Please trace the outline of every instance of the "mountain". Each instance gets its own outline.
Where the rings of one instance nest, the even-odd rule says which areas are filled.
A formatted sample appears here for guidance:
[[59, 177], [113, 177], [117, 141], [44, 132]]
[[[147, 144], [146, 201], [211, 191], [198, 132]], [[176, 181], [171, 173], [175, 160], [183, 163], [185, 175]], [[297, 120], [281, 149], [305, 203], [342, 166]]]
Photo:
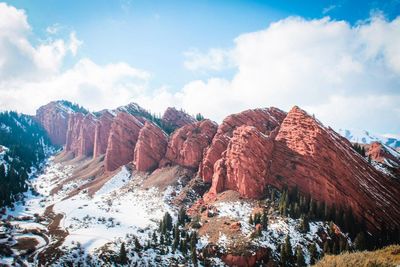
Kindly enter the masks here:
[[46, 157], [53, 151], [50, 141], [44, 129], [32, 117], [14, 112], [2, 112], [0, 115], [0, 207], [4, 205], [8, 205], [18, 198], [20, 193], [25, 192], [28, 188], [26, 183], [29, 177], [33, 175], [41, 166]]
[[338, 132], [340, 134], [344, 137], [348, 139], [351, 143], [369, 144], [373, 142], [379, 142], [384, 144], [395, 149], [400, 149], [400, 137], [396, 137], [392, 136], [391, 137], [377, 134], [371, 133], [368, 131], [351, 129], [353, 130], [343, 129], [339, 129]]
[[[134, 103], [112, 110], [88, 112], [83, 108], [66, 109], [64, 101], [57, 101], [40, 108], [36, 119], [41, 123], [55, 145], [63, 146], [63, 150], [50, 159], [44, 173], [36, 177], [23, 199], [4, 212], [5, 242], [0, 244], [0, 253], [5, 259], [14, 258], [25, 264], [30, 259], [39, 265], [59, 266], [65, 264], [98, 265], [127, 264], [168, 266], [173, 265], [240, 266], [291, 265], [295, 259], [310, 264], [326, 254], [363, 248], [359, 240], [365, 240], [368, 250], [400, 241], [400, 183], [390, 166], [396, 167], [398, 158], [393, 149], [384, 144], [374, 143], [362, 150], [303, 110], [295, 105], [288, 113], [273, 107], [253, 109], [230, 115], [219, 125], [201, 116], [194, 117], [170, 107], [163, 116], [154, 115]], [[33, 244], [28, 254], [22, 248], [21, 235], [26, 234], [23, 238]], [[26, 223], [35, 228], [27, 230]]]

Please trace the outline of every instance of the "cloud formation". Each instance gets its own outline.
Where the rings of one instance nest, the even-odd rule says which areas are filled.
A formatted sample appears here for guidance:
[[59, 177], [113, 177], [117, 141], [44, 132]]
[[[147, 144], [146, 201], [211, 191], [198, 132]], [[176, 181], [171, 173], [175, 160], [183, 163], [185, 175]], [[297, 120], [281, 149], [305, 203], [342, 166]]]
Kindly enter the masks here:
[[[400, 134], [400, 52], [400, 17], [391, 21], [378, 14], [353, 26], [344, 21], [335, 21], [328, 18], [309, 20], [298, 17], [290, 17], [271, 24], [264, 30], [239, 35], [234, 41], [232, 49], [213, 48], [204, 53], [192, 49], [185, 53], [186, 59], [184, 66], [193, 73], [212, 71], [214, 77], [189, 82], [178, 90], [172, 90], [167, 85], [160, 88], [151, 88], [151, 75], [146, 71], [137, 69], [123, 62], [100, 65], [87, 58], [77, 58], [77, 63], [68, 69], [62, 68], [66, 57], [76, 56], [82, 43], [73, 31], [64, 39], [49, 39], [34, 46], [28, 37], [33, 34], [25, 13], [5, 4], [0, 4], [0, 109], [12, 109], [32, 114], [39, 106], [56, 99], [67, 99], [78, 103], [92, 110], [111, 108], [134, 101], [155, 112], [162, 112], [167, 106], [176, 106], [194, 114], [200, 112], [207, 117], [220, 121], [227, 115], [249, 108], [275, 106], [288, 111], [293, 105], [298, 105], [313, 113], [325, 123], [336, 128], [360, 128], [382, 133]], [[217, 73], [226, 68], [234, 69], [234, 75], [229, 79]]]
[[[297, 17], [290, 17], [272, 24], [264, 30], [241, 35], [235, 39], [235, 47], [229, 51], [221, 54], [229, 55], [238, 69], [232, 80], [214, 77], [206, 81], [193, 81], [183, 88], [182, 106], [189, 111], [201, 110], [208, 116], [219, 119], [231, 112], [247, 108], [270, 106], [276, 106], [287, 110], [294, 105], [302, 106], [328, 124], [337, 127], [376, 129], [382, 131], [400, 132], [400, 101], [400, 17], [390, 22], [378, 15], [353, 26], [343, 21], [334, 21], [328, 18], [309, 20]], [[210, 56], [205, 54], [205, 59], [196, 58], [197, 62], [207, 62]], [[209, 69], [215, 69], [214, 63], [210, 62]], [[201, 64], [202, 69], [206, 68], [206, 64]]]

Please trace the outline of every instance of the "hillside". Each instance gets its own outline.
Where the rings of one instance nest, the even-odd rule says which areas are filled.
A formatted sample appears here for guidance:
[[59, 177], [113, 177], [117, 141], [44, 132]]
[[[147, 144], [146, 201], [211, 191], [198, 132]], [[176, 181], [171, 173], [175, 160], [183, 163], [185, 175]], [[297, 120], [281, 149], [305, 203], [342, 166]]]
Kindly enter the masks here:
[[219, 124], [198, 115], [199, 121], [180, 110], [168, 108], [163, 116], [155, 116], [133, 103], [113, 110], [104, 110], [92, 113], [81, 107], [56, 100], [40, 108], [36, 117], [55, 145], [63, 146], [63, 150], [48, 160], [43, 173], [31, 178], [30, 190], [2, 213], [0, 252], [3, 264], [15, 264], [59, 266], [66, 265], [152, 265], [167, 266], [181, 264], [191, 266], [261, 266], [267, 265], [300, 266], [314, 263], [327, 254], [337, 254], [358, 249], [373, 249], [399, 242], [400, 216], [398, 166], [398, 153], [384, 145], [372, 144], [367, 149], [353, 144], [300, 108], [295, 106], [287, 113], [274, 107], [253, 109], [229, 115]]
[[0, 114], [0, 203], [0, 207], [11, 204], [16, 199], [18, 199], [18, 194], [27, 190], [27, 179], [40, 169], [43, 162], [53, 150], [51, 146], [50, 141], [41, 125], [36, 122], [32, 117], [14, 112], [4, 112]]
[[351, 253], [346, 253], [339, 255], [334, 256], [330, 255], [326, 256], [314, 266], [319, 267], [341, 266], [345, 267], [360, 266], [360, 267], [375, 266], [395, 267], [400, 265], [400, 245], [393, 245], [374, 251], [355, 252]]

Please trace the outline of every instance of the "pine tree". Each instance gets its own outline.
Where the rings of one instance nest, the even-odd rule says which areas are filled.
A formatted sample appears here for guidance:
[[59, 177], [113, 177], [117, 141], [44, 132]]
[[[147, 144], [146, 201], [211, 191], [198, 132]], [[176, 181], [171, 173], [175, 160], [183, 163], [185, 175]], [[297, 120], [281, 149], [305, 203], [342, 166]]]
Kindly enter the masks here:
[[300, 246], [298, 246], [296, 252], [296, 263], [298, 267], [301, 267], [306, 266], [304, 257], [303, 252]]
[[267, 230], [268, 228], [268, 216], [266, 210], [265, 211], [264, 209], [263, 214], [261, 218], [261, 223], [263, 227], [264, 230]]
[[310, 265], [311, 265], [315, 264], [318, 259], [318, 255], [317, 248], [315, 243], [312, 243], [310, 246], [309, 250], [310, 258]]
[[289, 235], [287, 235], [285, 239], [284, 247], [285, 251], [285, 253], [287, 256], [288, 262], [291, 263], [293, 258], [293, 253]]
[[254, 224], [253, 217], [252, 213], [251, 215], [250, 213], [249, 220], [249, 224], [252, 225]]
[[181, 225], [185, 225], [186, 221], [188, 221], [188, 217], [186, 213], [186, 211], [184, 207], [181, 207], [178, 213], [178, 224]]
[[135, 251], [138, 252], [142, 249], [142, 247], [137, 237], [134, 238]]
[[366, 240], [365, 236], [363, 232], [360, 232], [356, 237], [354, 242], [356, 250], [362, 251], [366, 249]]
[[180, 250], [185, 257], [187, 254], [187, 242], [186, 244], [185, 240], [181, 240], [180, 245]]
[[128, 263], [127, 252], [125, 248], [125, 244], [124, 241], [121, 245], [120, 249], [119, 258], [119, 263], [124, 265]]
[[304, 233], [308, 232], [310, 230], [309, 225], [309, 220], [307, 215], [303, 216], [302, 216], [300, 224], [300, 231]]
[[285, 246], [284, 244], [281, 244], [280, 254], [281, 258], [281, 265], [284, 266], [288, 266], [289, 260], [289, 258], [286, 251]]
[[331, 253], [329, 241], [327, 239], [324, 243], [323, 250], [324, 254], [329, 254]]

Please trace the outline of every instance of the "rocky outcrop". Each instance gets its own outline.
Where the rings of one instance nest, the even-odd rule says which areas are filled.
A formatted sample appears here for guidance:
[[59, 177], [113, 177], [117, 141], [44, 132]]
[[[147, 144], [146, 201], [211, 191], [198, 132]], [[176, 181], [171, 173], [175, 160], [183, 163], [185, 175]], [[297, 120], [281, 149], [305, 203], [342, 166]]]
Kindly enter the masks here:
[[112, 123], [114, 119], [114, 115], [110, 112], [106, 110], [102, 112], [99, 118], [96, 123], [94, 139], [93, 157], [97, 157], [101, 155], [106, 153], [107, 145]]
[[[250, 253], [250, 252], [244, 254], [238, 255], [230, 254], [226, 254], [221, 257], [222, 260], [226, 265], [231, 266], [251, 267], [256, 266], [277, 266], [273, 263], [274, 262], [270, 259], [268, 250], [265, 248], [259, 248], [254, 252]], [[270, 265], [266, 265], [270, 260], [271, 260], [271, 261]], [[265, 264], [261, 264], [260, 262], [261, 261]]]
[[70, 115], [67, 134], [66, 137], [66, 141], [65, 150], [73, 153], [74, 157], [87, 156], [92, 156], [93, 154], [94, 141], [96, 122], [96, 118], [93, 114], [89, 113], [86, 116], [81, 113], [75, 113]]
[[273, 150], [273, 137], [265, 135], [258, 130], [253, 126], [241, 126], [234, 131], [233, 136], [230, 141], [224, 157], [215, 164], [212, 187], [210, 193], [218, 193], [224, 190], [233, 190], [239, 192], [240, 194], [249, 198], [262, 198], [264, 195], [264, 189], [268, 180], [265, 179], [271, 163], [271, 157]]
[[134, 152], [134, 163], [137, 170], [142, 171], [152, 171], [158, 167], [159, 163], [164, 156], [165, 155], [168, 142], [168, 138], [166, 134], [157, 126], [150, 122], [146, 122], [144, 127], [140, 130], [137, 143]]
[[164, 113], [162, 117], [162, 121], [164, 125], [168, 128], [175, 129], [182, 127], [182, 126], [196, 122], [194, 118], [183, 111], [181, 110], [177, 110], [176, 108], [172, 107], [168, 107]]
[[[390, 173], [394, 177], [400, 178], [400, 153], [392, 148], [388, 146], [384, 145], [379, 142], [372, 142], [368, 147], [366, 154], [369, 158], [374, 161], [380, 164], [376, 164], [379, 170], [383, 171], [385, 173]], [[381, 165], [384, 168], [380, 168]]]
[[111, 126], [105, 158], [105, 167], [106, 171], [112, 171], [116, 169], [121, 166], [133, 161], [134, 157], [134, 151], [136, 143], [137, 142], [140, 130], [143, 126], [143, 123], [139, 121], [136, 117], [124, 112], [119, 112], [115, 118]]
[[193, 169], [197, 169], [202, 159], [204, 151], [210, 144], [217, 130], [217, 124], [207, 119], [202, 121], [186, 125], [176, 130], [170, 138], [165, 158], [161, 164], [162, 166], [176, 164]]
[[65, 150], [69, 152], [72, 152], [75, 156], [77, 155], [79, 150], [80, 150], [80, 143], [79, 139], [83, 118], [84, 120], [84, 115], [81, 113], [73, 113], [75, 114], [70, 114], [68, 124], [68, 130], [66, 136], [66, 141]]
[[67, 108], [58, 101], [53, 101], [46, 105], [39, 108], [36, 112], [36, 118], [40, 123], [46, 131], [51, 141], [54, 145], [63, 146], [66, 142], [66, 136], [68, 128], [68, 123], [70, 114], [74, 112]]
[[235, 129], [243, 125], [254, 126], [259, 131], [268, 135], [273, 130], [281, 124], [286, 115], [286, 113], [276, 108], [271, 108], [247, 110], [240, 113], [234, 114], [227, 117], [218, 128], [218, 130], [210, 146], [207, 151], [199, 169], [199, 176], [202, 177], [205, 182], [211, 182], [213, 175], [214, 166], [215, 162], [221, 158], [221, 154], [227, 149], [229, 141], [232, 136]]
[[93, 156], [94, 144], [95, 132], [97, 119], [96, 118], [93, 114], [89, 113], [88, 114], [84, 116], [80, 129], [78, 140], [79, 145], [77, 153], [76, 157], [77, 156], [85, 156], [89, 157]]
[[215, 193], [230, 189], [238, 191], [243, 197], [256, 198], [262, 198], [264, 185], [272, 185], [279, 188], [297, 186], [300, 192], [311, 195], [315, 200], [331, 205], [350, 207], [358, 218], [362, 218], [371, 230], [378, 229], [383, 221], [389, 226], [400, 226], [400, 205], [396, 198], [400, 193], [400, 188], [397, 182], [381, 174], [353, 149], [350, 143], [331, 129], [325, 127], [314, 118], [298, 107], [294, 107], [283, 121], [280, 127], [266, 136], [254, 127], [241, 127], [234, 132], [234, 136], [230, 139], [228, 147], [222, 159], [218, 161], [214, 168], [215, 172], [211, 193]]

